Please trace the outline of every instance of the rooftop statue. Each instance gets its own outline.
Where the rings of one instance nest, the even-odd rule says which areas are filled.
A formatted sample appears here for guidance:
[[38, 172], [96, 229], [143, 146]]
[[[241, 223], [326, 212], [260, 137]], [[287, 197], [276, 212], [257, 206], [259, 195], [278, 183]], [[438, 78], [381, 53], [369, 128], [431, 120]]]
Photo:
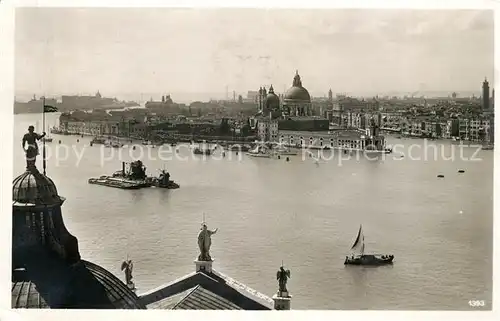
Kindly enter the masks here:
[[125, 274], [126, 284], [129, 285], [133, 285], [132, 278], [133, 278], [132, 274], [133, 268], [133, 262], [127, 258], [126, 260], [122, 262], [121, 269]]
[[[37, 141], [43, 138], [47, 134], [44, 132], [40, 135], [34, 132], [34, 126], [29, 126], [28, 131], [23, 137], [22, 142], [22, 147], [25, 152], [26, 156], [27, 168], [35, 166], [36, 162], [36, 158], [39, 154], [39, 150], [38, 146]], [[27, 143], [27, 147], [25, 147], [26, 145]]]
[[280, 296], [284, 293], [287, 293], [288, 291], [286, 287], [287, 281], [290, 277], [290, 270], [285, 270], [283, 266], [284, 265], [282, 265], [277, 273], [277, 278], [279, 285], [279, 289], [278, 293]]
[[200, 251], [198, 258], [199, 261], [210, 261], [212, 260], [210, 254], [211, 240], [211, 236], [216, 233], [218, 229], [213, 230], [208, 230], [207, 225], [203, 222], [201, 229], [201, 230], [198, 235], [198, 243]]

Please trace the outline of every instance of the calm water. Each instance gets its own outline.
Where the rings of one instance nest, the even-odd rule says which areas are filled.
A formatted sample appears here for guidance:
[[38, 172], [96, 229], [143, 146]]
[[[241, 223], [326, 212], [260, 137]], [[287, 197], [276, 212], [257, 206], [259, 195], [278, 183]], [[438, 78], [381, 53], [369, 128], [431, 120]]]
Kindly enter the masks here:
[[[166, 165], [172, 176], [182, 187], [177, 190], [148, 189], [128, 191], [87, 184], [87, 179], [120, 169], [120, 160], [117, 156], [101, 165], [101, 147], [88, 147], [90, 139], [73, 136], [56, 136], [49, 152], [55, 153], [58, 140], [84, 154], [77, 167], [77, 153], [71, 150], [66, 160], [49, 159], [47, 173], [57, 185], [60, 194], [67, 197], [63, 210], [66, 224], [71, 233], [78, 237], [82, 257], [101, 265], [122, 278], [120, 264], [127, 254], [135, 261], [134, 278], [141, 293], [194, 271], [194, 260], [197, 255], [197, 235], [204, 212], [210, 228], [220, 228], [213, 238], [212, 253], [215, 269], [269, 296], [277, 290], [276, 272], [282, 260], [291, 271], [288, 289], [293, 296], [292, 307], [296, 309], [445, 309], [468, 310], [470, 299], [485, 300], [487, 309], [491, 309], [493, 218], [493, 151], [482, 151], [477, 155], [483, 161], [410, 160], [408, 156], [401, 159], [396, 152], [383, 160], [351, 159], [338, 166], [338, 159], [318, 164], [294, 156], [291, 161], [249, 158], [214, 160], [170, 160]], [[343, 263], [359, 227], [363, 223], [367, 252], [392, 252], [396, 257], [394, 266], [373, 268], [345, 267]], [[14, 174], [18, 176], [24, 169], [23, 151], [17, 145], [28, 126], [41, 119], [39, 115], [17, 115], [15, 125]], [[157, 149], [150, 149], [151, 156], [142, 160], [153, 175], [165, 163], [157, 159]], [[389, 144], [423, 144], [423, 140], [403, 140], [389, 139]], [[447, 142], [433, 142], [446, 149], [445, 156], [449, 156], [451, 145]], [[131, 160], [128, 148], [122, 148], [122, 160]], [[56, 122], [56, 115], [50, 115], [48, 122], [52, 127]], [[464, 149], [465, 156], [471, 156], [475, 149]], [[110, 157], [112, 149], [106, 149], [104, 154]], [[437, 174], [445, 174], [444, 180], [436, 178]], [[458, 174], [457, 169], [465, 169], [465, 174]], [[414, 155], [424, 156], [415, 149]]]

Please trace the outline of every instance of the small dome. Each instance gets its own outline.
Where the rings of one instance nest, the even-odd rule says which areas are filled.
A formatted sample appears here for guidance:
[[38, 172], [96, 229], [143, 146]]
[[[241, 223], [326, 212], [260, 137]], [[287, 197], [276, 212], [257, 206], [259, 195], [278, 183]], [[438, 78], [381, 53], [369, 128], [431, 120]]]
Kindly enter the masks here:
[[13, 185], [12, 189], [13, 195], [13, 202], [22, 204], [43, 205], [50, 205], [60, 203], [64, 200], [58, 195], [56, 187], [53, 181], [48, 177], [39, 172], [34, 166], [13, 180]]
[[295, 76], [294, 77], [292, 87], [288, 89], [286, 93], [285, 92], [284, 101], [287, 102], [301, 102], [305, 102], [310, 103], [311, 100], [309, 92], [302, 85], [301, 79], [300, 76], [297, 71]]
[[269, 87], [269, 92], [267, 96], [266, 97], [265, 103], [267, 108], [270, 109], [274, 109], [279, 108], [280, 104], [280, 100], [278, 96], [274, 93], [274, 88], [273, 90], [272, 84], [270, 88]]

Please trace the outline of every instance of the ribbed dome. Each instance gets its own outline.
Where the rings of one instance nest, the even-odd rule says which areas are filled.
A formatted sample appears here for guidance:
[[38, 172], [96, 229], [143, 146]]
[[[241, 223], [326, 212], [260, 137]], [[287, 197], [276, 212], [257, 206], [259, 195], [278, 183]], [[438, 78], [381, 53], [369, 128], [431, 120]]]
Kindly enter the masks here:
[[[125, 284], [107, 270], [97, 265], [87, 261], [82, 260], [79, 264], [73, 267], [73, 275], [70, 279], [69, 283], [63, 283], [63, 287], [56, 291], [53, 289], [42, 290], [48, 286], [42, 282], [32, 281], [27, 270], [21, 269], [13, 270], [13, 275], [11, 295], [12, 297], [11, 308], [66, 308], [109, 309], [145, 309], [145, 307], [140, 301], [136, 294], [129, 289]], [[40, 287], [35, 284], [40, 282]]]
[[34, 167], [32, 167], [22, 174], [13, 180], [13, 185], [12, 189], [13, 193], [13, 202], [17, 203], [39, 205], [49, 205], [61, 203], [63, 200], [58, 194], [55, 184], [51, 179], [41, 173]]
[[305, 102], [309, 103], [311, 100], [309, 92], [303, 86], [302, 88], [302, 84], [300, 76], [297, 71], [293, 81], [292, 87], [288, 89], [284, 96], [285, 103], [286, 102]]

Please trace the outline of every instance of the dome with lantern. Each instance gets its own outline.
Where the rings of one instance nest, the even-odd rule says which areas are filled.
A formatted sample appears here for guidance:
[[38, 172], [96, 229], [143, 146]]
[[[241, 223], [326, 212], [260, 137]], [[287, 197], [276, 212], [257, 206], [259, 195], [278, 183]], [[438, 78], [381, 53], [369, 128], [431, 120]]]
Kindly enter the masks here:
[[302, 83], [301, 78], [297, 71], [296, 70], [296, 75], [294, 77], [292, 85], [286, 92], [284, 96], [284, 102], [287, 103], [309, 103], [311, 102], [311, 98], [309, 93], [307, 89], [302, 86]]
[[276, 110], [280, 108], [280, 100], [279, 96], [275, 94], [273, 86], [271, 85], [269, 89], [269, 91], [265, 99], [265, 104], [267, 109], [270, 110]]
[[134, 292], [118, 278], [105, 269], [91, 262], [80, 259], [77, 238], [70, 234], [64, 225], [61, 208], [65, 199], [59, 195], [55, 184], [50, 178], [39, 172], [35, 166], [29, 166], [25, 172], [14, 179], [12, 190], [13, 195], [12, 273], [11, 308], [76, 308], [99, 309], [144, 309], [145, 307]]

